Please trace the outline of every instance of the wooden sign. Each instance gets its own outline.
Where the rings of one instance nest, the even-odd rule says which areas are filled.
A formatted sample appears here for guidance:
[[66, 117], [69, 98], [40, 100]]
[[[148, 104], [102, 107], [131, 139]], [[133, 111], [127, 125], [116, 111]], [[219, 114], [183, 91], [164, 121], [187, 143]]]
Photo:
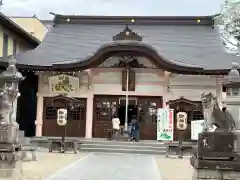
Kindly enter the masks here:
[[52, 92], [63, 93], [78, 92], [79, 90], [79, 78], [63, 74], [60, 75], [49, 77], [49, 91]]
[[[131, 70], [128, 71], [129, 72], [128, 79], [128, 91], [135, 91], [136, 78], [136, 74], [135, 71]], [[123, 70], [125, 71], [122, 71], [122, 91], [126, 91], [127, 87], [126, 88], [127, 82], [126, 82], [127, 80], [127, 70]]]

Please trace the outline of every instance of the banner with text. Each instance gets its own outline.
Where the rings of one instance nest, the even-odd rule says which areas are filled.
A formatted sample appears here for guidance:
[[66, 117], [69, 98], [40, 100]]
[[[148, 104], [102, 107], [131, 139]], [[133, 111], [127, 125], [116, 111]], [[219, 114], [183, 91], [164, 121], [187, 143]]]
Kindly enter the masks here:
[[174, 114], [174, 110], [172, 109], [167, 109], [159, 108], [157, 111], [157, 140], [168, 141], [173, 141], [173, 126], [174, 126], [173, 122]]

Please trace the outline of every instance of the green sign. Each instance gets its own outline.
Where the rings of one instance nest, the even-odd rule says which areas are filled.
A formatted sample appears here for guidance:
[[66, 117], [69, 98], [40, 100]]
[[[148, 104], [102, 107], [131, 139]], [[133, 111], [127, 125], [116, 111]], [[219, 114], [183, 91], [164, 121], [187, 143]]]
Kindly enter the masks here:
[[159, 108], [157, 112], [157, 140], [166, 141], [173, 141], [173, 134], [174, 118], [173, 109], [167, 109]]

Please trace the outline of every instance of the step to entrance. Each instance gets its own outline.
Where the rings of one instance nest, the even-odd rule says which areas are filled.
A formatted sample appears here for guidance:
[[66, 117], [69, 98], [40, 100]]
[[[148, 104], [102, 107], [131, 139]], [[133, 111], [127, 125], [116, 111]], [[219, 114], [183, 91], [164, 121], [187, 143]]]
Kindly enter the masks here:
[[[167, 145], [162, 142], [160, 142], [152, 140], [142, 140], [138, 142], [120, 141], [110, 141], [106, 139], [102, 138], [94, 138], [90, 139], [80, 138], [70, 138], [68, 137], [65, 139], [70, 140], [74, 140], [78, 142], [78, 148], [80, 151], [89, 152], [93, 152], [114, 153], [122, 153], [143, 154], [162, 155], [166, 155], [166, 146]], [[31, 146], [45, 148], [49, 148], [49, 144], [51, 140], [61, 140], [61, 138], [59, 137], [34, 137], [30, 139], [31, 143]], [[169, 153], [170, 157], [172, 155], [179, 155], [179, 151], [178, 148], [174, 148], [176, 149], [172, 149]], [[184, 156], [193, 154], [191, 149], [187, 151], [184, 151]], [[191, 144], [193, 143], [185, 142], [185, 144]]]
[[163, 146], [164, 144], [163, 142], [151, 141], [140, 140], [139, 142], [122, 141], [116, 140], [97, 140], [91, 139], [93, 140], [84, 140], [80, 141], [81, 143], [88, 144], [102, 144], [107, 145], [111, 144], [118, 145], [132, 145], [137, 144], [141, 146]]
[[132, 142], [112, 141], [92, 141], [88, 140], [83, 142], [79, 145], [79, 149], [80, 151], [89, 152], [97, 152], [116, 153], [123, 153], [142, 154], [146, 154], [161, 155], [165, 155], [166, 151], [166, 145], [162, 144], [164, 143], [150, 142], [145, 142], [147, 141], [139, 142]]
[[[117, 153], [124, 153], [143, 154], [164, 155], [165, 155], [166, 151], [166, 146], [164, 143], [155, 141], [141, 141], [137, 142], [119, 141], [109, 141], [105, 139], [91, 139], [71, 138], [65, 138], [68, 139], [73, 139], [77, 141], [79, 146], [79, 150], [81, 151], [88, 152], [96, 152]], [[31, 144], [38, 147], [48, 148], [49, 147], [49, 143], [51, 140], [62, 139], [58, 137], [52, 138], [42, 137], [40, 138], [32, 138], [31, 140]]]
[[162, 151], [151, 150], [147, 149], [148, 150], [144, 149], [146, 150], [140, 149], [118, 149], [120, 148], [115, 149], [111, 148], [112, 149], [106, 148], [101, 148], [97, 147], [95, 148], [80, 148], [80, 151], [83, 152], [95, 152], [112, 153], [121, 153], [138, 154], [143, 154], [160, 155], [165, 155], [165, 151], [164, 150]]

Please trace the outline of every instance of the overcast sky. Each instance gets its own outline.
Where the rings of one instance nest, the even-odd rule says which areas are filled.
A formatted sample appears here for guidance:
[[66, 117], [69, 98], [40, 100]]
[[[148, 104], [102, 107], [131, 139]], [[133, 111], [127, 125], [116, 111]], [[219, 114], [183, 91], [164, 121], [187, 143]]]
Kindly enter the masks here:
[[128, 16], [126, 15], [135, 16], [158, 16], [188, 16], [193, 15], [197, 16], [204, 15], [211, 15], [220, 12], [220, 6], [225, 0], [3, 0], [4, 4], [1, 11], [7, 15], [12, 16], [32, 16], [35, 14], [41, 19], [51, 19], [52, 17], [48, 12], [53, 12], [63, 14], [90, 15], [111, 15]]

